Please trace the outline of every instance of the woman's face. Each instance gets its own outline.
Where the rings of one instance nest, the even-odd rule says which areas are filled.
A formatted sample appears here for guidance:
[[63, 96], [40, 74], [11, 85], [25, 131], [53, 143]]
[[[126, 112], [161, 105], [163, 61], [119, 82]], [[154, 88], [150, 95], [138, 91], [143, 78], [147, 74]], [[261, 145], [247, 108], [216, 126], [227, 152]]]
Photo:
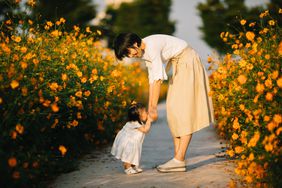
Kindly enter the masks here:
[[132, 58], [140, 58], [142, 57], [144, 53], [144, 49], [142, 47], [142, 43], [140, 47], [139, 48], [136, 42], [133, 47], [134, 48], [128, 48], [128, 53], [127, 57]]
[[148, 115], [148, 114], [145, 108], [141, 109], [140, 110], [140, 119], [142, 122], [146, 122]]

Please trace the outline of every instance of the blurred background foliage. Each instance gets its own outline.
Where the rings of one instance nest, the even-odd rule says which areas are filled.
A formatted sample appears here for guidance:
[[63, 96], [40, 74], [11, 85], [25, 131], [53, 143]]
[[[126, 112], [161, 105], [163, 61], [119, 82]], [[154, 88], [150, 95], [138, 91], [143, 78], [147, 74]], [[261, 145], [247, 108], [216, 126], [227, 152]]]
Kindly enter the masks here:
[[[279, 7], [282, 7], [282, 0], [270, 0], [270, 2], [264, 6], [252, 7], [247, 7], [244, 0], [207, 0], [206, 2], [198, 4], [197, 8], [199, 11], [203, 24], [200, 28], [203, 35], [203, 39], [210, 47], [215, 48], [218, 52], [222, 54], [231, 51], [229, 47], [225, 42], [221, 40], [220, 35], [221, 31], [227, 31], [234, 34], [239, 34], [242, 27], [238, 21], [238, 19], [245, 19], [251, 22], [255, 22], [259, 21], [258, 15], [262, 12], [267, 9], [273, 17], [276, 21], [277, 19], [278, 25], [282, 25], [282, 18], [278, 15], [278, 11]], [[255, 27], [256, 32], [258, 32], [260, 26], [258, 23]], [[245, 25], [246, 29], [250, 29], [250, 27], [246, 26]]]

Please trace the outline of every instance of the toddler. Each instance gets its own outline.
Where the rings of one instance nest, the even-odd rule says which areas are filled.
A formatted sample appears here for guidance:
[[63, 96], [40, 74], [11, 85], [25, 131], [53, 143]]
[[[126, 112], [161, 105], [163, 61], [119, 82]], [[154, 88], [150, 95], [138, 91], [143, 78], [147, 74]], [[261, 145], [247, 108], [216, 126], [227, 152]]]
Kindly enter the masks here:
[[128, 121], [118, 133], [115, 139], [111, 150], [111, 154], [115, 156], [116, 158], [122, 160], [124, 168], [124, 172], [129, 175], [139, 173], [143, 171], [139, 166], [141, 156], [142, 146], [145, 134], [149, 132], [151, 125], [151, 120], [146, 110], [145, 106], [139, 103], [131, 105], [128, 110]]

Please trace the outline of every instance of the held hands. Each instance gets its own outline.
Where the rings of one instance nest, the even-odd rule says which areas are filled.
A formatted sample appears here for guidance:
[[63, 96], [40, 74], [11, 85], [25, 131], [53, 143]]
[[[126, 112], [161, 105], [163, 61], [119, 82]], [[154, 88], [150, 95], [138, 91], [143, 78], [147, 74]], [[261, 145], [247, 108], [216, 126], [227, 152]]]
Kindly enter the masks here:
[[152, 107], [150, 108], [149, 109], [149, 117], [152, 121], [156, 121], [158, 119], [158, 115], [157, 108], [156, 107]]

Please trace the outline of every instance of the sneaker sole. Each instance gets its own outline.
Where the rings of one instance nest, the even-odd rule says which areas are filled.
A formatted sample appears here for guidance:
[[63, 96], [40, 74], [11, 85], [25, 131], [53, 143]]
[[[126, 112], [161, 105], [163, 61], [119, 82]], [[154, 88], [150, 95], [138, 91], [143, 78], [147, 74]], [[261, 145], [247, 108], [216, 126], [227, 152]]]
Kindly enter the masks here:
[[186, 168], [174, 168], [166, 169], [162, 168], [158, 168], [156, 169], [160, 172], [165, 172], [163, 173], [170, 172], [185, 172], [186, 170]]

